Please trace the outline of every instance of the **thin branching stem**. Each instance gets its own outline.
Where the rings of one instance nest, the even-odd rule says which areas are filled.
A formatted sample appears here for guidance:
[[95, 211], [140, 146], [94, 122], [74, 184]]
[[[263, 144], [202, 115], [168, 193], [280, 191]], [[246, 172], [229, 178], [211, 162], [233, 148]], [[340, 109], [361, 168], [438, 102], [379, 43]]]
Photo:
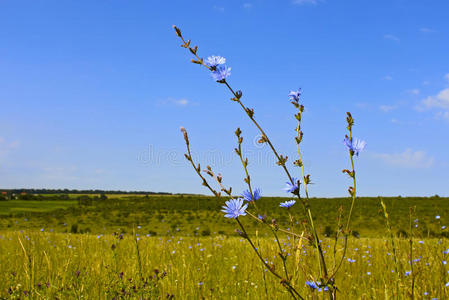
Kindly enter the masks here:
[[242, 230], [243, 236], [246, 238], [258, 257], [266, 268], [276, 277], [281, 280], [281, 282], [287, 289], [293, 298], [295, 299], [299, 298], [300, 299], [304, 299], [289, 282], [288, 279], [284, 279], [282, 276], [275, 272], [271, 266], [266, 263], [266, 262], [260, 254], [258, 250], [248, 235], [244, 227], [238, 218], [236, 218], [236, 220]]

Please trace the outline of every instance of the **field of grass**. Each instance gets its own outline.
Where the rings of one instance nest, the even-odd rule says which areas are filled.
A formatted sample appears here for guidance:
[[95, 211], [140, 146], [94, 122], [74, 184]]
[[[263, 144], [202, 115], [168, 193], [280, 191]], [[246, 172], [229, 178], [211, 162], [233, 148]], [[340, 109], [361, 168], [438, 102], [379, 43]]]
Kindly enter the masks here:
[[[132, 235], [125, 235], [123, 239], [111, 234], [101, 236], [24, 232], [3, 232], [0, 237], [0, 259], [1, 263], [0, 294], [2, 298], [17, 299], [31, 294], [33, 299], [119, 299], [124, 298], [161, 299], [173, 297], [179, 299], [289, 299], [289, 295], [251, 253], [249, 245], [242, 238], [221, 236], [209, 237], [147, 237], [142, 234], [137, 241]], [[449, 279], [448, 273], [449, 267], [444, 262], [447, 256], [442, 252], [449, 246], [447, 241], [432, 239], [414, 240], [413, 273], [407, 276], [406, 272], [411, 270], [408, 254], [408, 241], [401, 239], [397, 241], [399, 263], [396, 270], [390, 245], [385, 239], [352, 239], [347, 256], [351, 261], [345, 260], [343, 267], [336, 280], [340, 299], [383, 299], [406, 298], [410, 297], [412, 280], [415, 281], [415, 295], [419, 298], [430, 298], [448, 299], [449, 291], [445, 284]], [[316, 267], [313, 250], [307, 245], [295, 252], [292, 239], [280, 240], [286, 247], [290, 264], [289, 272], [298, 291], [308, 299], [319, 299], [324, 295], [305, 286], [306, 274]], [[280, 269], [282, 264], [272, 243], [266, 237], [257, 240], [260, 251], [269, 264]], [[334, 259], [331, 240], [324, 240], [328, 265], [333, 265]]]
[[[80, 198], [70, 197], [66, 200], [43, 200], [39, 201], [29, 200], [0, 201], [0, 230], [12, 230], [29, 229], [59, 232], [106, 234], [116, 231], [129, 232], [140, 225], [143, 231], [152, 235], [177, 235], [181, 236], [219, 234], [234, 235], [235, 223], [231, 220], [224, 218], [220, 209], [226, 199], [217, 199], [213, 197], [186, 195], [143, 196], [115, 195], [104, 200], [86, 196]], [[408, 198], [392, 197], [383, 199], [389, 210], [393, 229], [396, 235], [408, 231], [409, 225], [409, 207], [417, 207], [414, 218], [419, 220], [419, 226], [416, 230], [416, 235], [424, 237], [436, 237], [447, 232], [441, 229], [441, 225], [449, 225], [449, 199], [440, 197], [420, 198]], [[385, 221], [379, 198], [362, 198], [357, 200], [353, 216], [352, 227], [360, 237], [383, 237], [386, 233]], [[350, 203], [349, 198], [333, 198], [329, 199], [311, 198], [311, 206], [321, 234], [332, 235], [336, 228], [339, 214], [339, 208], [341, 205], [343, 217], [348, 212]], [[258, 201], [260, 210], [270, 219], [275, 218], [282, 227], [290, 226], [289, 218], [286, 210], [281, 210], [277, 205], [286, 198], [266, 197]], [[299, 228], [306, 219], [300, 204], [291, 209]], [[257, 222], [248, 218], [243, 220], [252, 232], [257, 228]], [[440, 220], [435, 219], [435, 215], [442, 215]], [[262, 230], [261, 235], [270, 234]]]
[[[289, 299], [289, 294], [259, 261], [246, 241], [235, 233], [236, 223], [223, 217], [220, 208], [225, 199], [201, 196], [149, 196], [127, 195], [104, 198], [80, 195], [58, 199], [22, 200], [0, 201], [0, 299], [124, 299], [129, 298], [150, 299]], [[350, 245], [341, 270], [336, 277], [339, 299], [396, 299], [409, 298], [413, 290], [416, 299], [449, 298], [449, 268], [447, 264], [449, 243], [446, 226], [449, 222], [449, 199], [437, 197], [425, 198], [397, 198], [383, 198], [389, 211], [397, 256], [396, 264], [379, 198], [359, 198], [355, 209], [352, 229], [358, 234], [350, 238]], [[307, 299], [321, 299], [324, 295], [306, 285], [304, 281], [313, 279], [304, 274], [317, 274], [317, 264], [314, 250], [306, 240], [299, 241], [280, 234], [282, 246], [287, 254], [288, 272], [296, 289]], [[312, 208], [323, 240], [327, 264], [332, 268], [342, 254], [342, 242], [340, 238], [334, 253], [334, 232], [340, 212], [344, 216], [348, 210], [349, 200], [344, 198], [311, 199]], [[270, 231], [248, 217], [240, 217], [264, 259], [277, 270], [282, 271], [282, 262]], [[281, 227], [286, 228], [292, 225], [286, 212], [276, 207], [286, 199], [265, 197], [258, 201], [259, 209], [270, 218], [275, 218]], [[293, 225], [296, 232], [302, 232], [304, 217], [299, 204], [290, 211], [297, 217]], [[409, 238], [410, 222], [413, 230], [412, 248], [413, 252], [411, 258]], [[416, 209], [411, 220], [408, 214], [411, 207]]]
[[78, 202], [74, 200], [45, 201], [33, 201], [13, 200], [8, 201], [0, 201], [0, 215], [13, 216], [13, 215], [22, 214], [42, 212], [47, 212], [56, 210], [61, 209], [65, 209], [74, 205]]

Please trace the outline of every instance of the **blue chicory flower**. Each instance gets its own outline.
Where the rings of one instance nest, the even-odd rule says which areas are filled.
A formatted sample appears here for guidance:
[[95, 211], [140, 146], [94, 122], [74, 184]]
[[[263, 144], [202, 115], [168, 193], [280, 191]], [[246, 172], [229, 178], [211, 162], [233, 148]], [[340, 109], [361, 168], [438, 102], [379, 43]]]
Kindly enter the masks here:
[[344, 140], [344, 143], [348, 149], [349, 150], [353, 152], [356, 156], [358, 156], [360, 151], [364, 150], [366, 143], [365, 141], [359, 139], [346, 137]]
[[261, 190], [258, 188], [257, 188], [253, 191], [253, 195], [250, 194], [252, 193], [248, 190], [246, 190], [242, 193], [242, 197], [247, 201], [250, 202], [254, 200], [257, 201], [261, 196]]
[[328, 287], [326, 285], [324, 288], [320, 288], [321, 282], [315, 282], [311, 280], [312, 281], [305, 281], [306, 285], [313, 289], [315, 289], [319, 292], [324, 291], [322, 290], [327, 291], [328, 291]]
[[298, 102], [301, 94], [301, 89], [296, 90], [298, 91], [290, 91], [289, 95], [288, 95], [292, 101]]
[[224, 209], [220, 210], [225, 213], [224, 217], [229, 218], [234, 218], [234, 219], [240, 216], [245, 216], [246, 212], [245, 211], [248, 205], [249, 204], [242, 204], [244, 203], [242, 198], [237, 198], [239, 199], [231, 199], [227, 201], [226, 201], [224, 206], [221, 207]]
[[295, 200], [291, 200], [289, 201], [285, 201], [287, 202], [280, 203], [280, 207], [289, 208], [295, 204], [296, 202]]
[[293, 177], [292, 179], [293, 183], [289, 182], [286, 182], [286, 187], [284, 189], [286, 192], [295, 193], [299, 190], [299, 180]]
[[218, 67], [216, 66], [224, 64], [226, 63], [226, 59], [224, 57], [212, 55], [213, 56], [210, 56], [206, 59], [205, 64], [210, 67]]
[[223, 66], [219, 66], [221, 67], [217, 67], [216, 70], [212, 71], [212, 77], [213, 77], [215, 81], [222, 81], [224, 80], [231, 75], [231, 68], [229, 67]]
[[410, 276], [411, 275], [411, 271], [406, 271], [405, 274], [405, 276]]
[[305, 281], [306, 285], [307, 285], [311, 288], [313, 289], [317, 289], [318, 287], [318, 285], [313, 281]]

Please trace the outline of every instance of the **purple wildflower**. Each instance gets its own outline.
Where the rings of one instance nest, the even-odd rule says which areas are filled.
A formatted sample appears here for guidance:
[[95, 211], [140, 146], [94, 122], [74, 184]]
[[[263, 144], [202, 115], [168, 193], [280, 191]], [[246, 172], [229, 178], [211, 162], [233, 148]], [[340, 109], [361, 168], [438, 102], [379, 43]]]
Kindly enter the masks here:
[[289, 208], [295, 204], [296, 202], [295, 200], [291, 200], [289, 201], [285, 201], [287, 202], [280, 203], [280, 207]]
[[257, 201], [261, 196], [261, 190], [258, 188], [257, 188], [253, 191], [253, 195], [250, 194], [252, 193], [248, 190], [246, 190], [242, 193], [242, 197], [247, 201], [250, 202], [254, 200]]
[[224, 57], [212, 55], [213, 56], [210, 56], [206, 59], [205, 64], [210, 67], [218, 67], [216, 66], [224, 64], [226, 63], [226, 59]]
[[212, 71], [212, 76], [214, 79], [214, 80], [219, 82], [223, 81], [228, 77], [231, 75], [231, 68], [229, 67], [223, 66], [219, 66], [221, 67], [217, 67], [216, 70]]
[[289, 182], [286, 182], [286, 187], [284, 189], [286, 192], [295, 193], [299, 190], [299, 184], [300, 184], [298, 179], [294, 178], [292, 178], [293, 183]]
[[243, 204], [244, 199], [243, 201], [242, 197], [237, 199], [231, 199], [227, 201], [226, 201], [224, 206], [222, 206], [222, 212], [224, 212], [226, 218], [236, 218], [240, 216], [245, 216], [246, 214], [245, 209], [247, 208], [248, 204]]
[[289, 96], [291, 101], [293, 101], [298, 102], [301, 95], [301, 89], [296, 90], [298, 91], [290, 91], [289, 95], [287, 96]]
[[358, 156], [360, 151], [362, 151], [365, 147], [366, 146], [366, 142], [364, 141], [359, 139], [346, 137], [344, 140], [344, 143], [345, 145], [348, 149], [350, 151], [357, 156]]

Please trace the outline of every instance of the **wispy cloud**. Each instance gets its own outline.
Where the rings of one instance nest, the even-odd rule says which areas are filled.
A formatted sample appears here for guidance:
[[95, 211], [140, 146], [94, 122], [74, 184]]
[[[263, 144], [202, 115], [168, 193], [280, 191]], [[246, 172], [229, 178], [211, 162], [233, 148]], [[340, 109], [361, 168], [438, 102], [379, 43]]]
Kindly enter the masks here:
[[213, 8], [214, 10], [220, 12], [224, 12], [225, 10], [225, 8], [221, 6], [218, 6], [214, 5]]
[[418, 30], [422, 33], [433, 33], [437, 31], [434, 30], [429, 28], [423, 27]]
[[[439, 92], [435, 95], [429, 96], [421, 100], [419, 104], [414, 107], [418, 111], [423, 111], [433, 109], [440, 109], [436, 112], [435, 117], [437, 119], [447, 119], [449, 115], [449, 88], [445, 88]], [[449, 73], [444, 76], [445, 80], [449, 81]]]
[[420, 105], [418, 105], [417, 109], [421, 111], [426, 109], [439, 108], [445, 109], [449, 110], [449, 88], [445, 89], [444, 89], [434, 96], [429, 96], [421, 101]]
[[384, 35], [384, 38], [388, 40], [391, 40], [398, 43], [400, 42], [400, 39], [397, 37], [391, 34], [388, 34]]
[[389, 75], [387, 75], [383, 77], [382, 76], [382, 80], [387, 80], [388, 81], [393, 80], [393, 77]]
[[304, 5], [309, 4], [316, 5], [318, 2], [318, 0], [293, 0], [292, 3], [298, 5]]
[[420, 94], [420, 90], [418, 89], [409, 89], [411, 90], [407, 90], [407, 94], [408, 93], [412, 95], [418, 95]]
[[435, 114], [435, 118], [438, 120], [444, 120], [449, 121], [449, 111], [445, 111], [445, 112], [440, 111]]
[[197, 105], [197, 103], [195, 102], [193, 102], [185, 98], [176, 99], [174, 98], [166, 98], [168, 99], [158, 101], [158, 105], [162, 106], [169, 105], [173, 106], [184, 107], [192, 105]]
[[387, 113], [392, 111], [396, 109], [397, 107], [397, 105], [381, 105], [380, 104], [379, 109], [382, 111]]
[[253, 4], [248, 2], [243, 4], [243, 8], [248, 9], [252, 8], [253, 6]]
[[414, 151], [410, 148], [401, 153], [380, 153], [374, 154], [374, 156], [389, 165], [397, 167], [410, 168], [428, 168], [434, 165], [434, 158], [430, 156], [429, 157], [425, 151]]

